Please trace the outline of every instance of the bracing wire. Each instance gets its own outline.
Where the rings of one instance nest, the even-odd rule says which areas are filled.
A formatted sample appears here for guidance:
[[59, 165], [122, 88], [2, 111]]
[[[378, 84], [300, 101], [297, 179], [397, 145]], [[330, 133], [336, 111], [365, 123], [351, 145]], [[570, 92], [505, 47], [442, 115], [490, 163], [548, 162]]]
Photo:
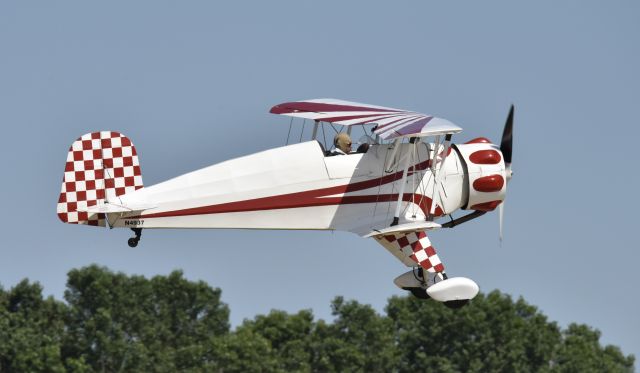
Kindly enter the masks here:
[[[398, 176], [402, 177], [401, 172], [397, 172], [397, 168], [393, 178], [391, 192], [392, 196], [395, 190], [395, 183], [397, 180]], [[389, 218], [390, 208], [393, 203], [393, 199], [389, 198], [387, 209], [386, 217]], [[402, 142], [398, 142], [397, 146], [401, 146]], [[400, 158], [401, 158], [399, 154], [398, 156]]]
[[[393, 180], [391, 186], [392, 186], [390, 194], [392, 197], [395, 191], [395, 183], [397, 180], [397, 171], [394, 175]], [[386, 216], [388, 219], [390, 212], [390, 208], [393, 203], [393, 198], [389, 198], [388, 200]]]
[[[414, 158], [413, 160], [414, 155], [414, 151], [416, 144], [410, 142], [409, 144], [409, 148], [406, 155], [409, 159], [408, 161], [412, 166], [410, 167], [414, 169], [414, 173], [415, 175], [415, 171]], [[414, 196], [415, 190], [411, 191], [412, 199], [409, 200], [403, 210], [401, 210], [401, 215], [406, 214], [409, 210], [412, 201]], [[406, 190], [405, 193], [401, 196], [398, 197], [404, 200], [404, 194], [406, 194]], [[408, 166], [407, 171], [408, 172], [409, 171], [409, 167]], [[413, 187], [413, 179], [412, 181], [412, 189]], [[403, 168], [403, 172], [404, 174], [404, 170]], [[400, 194], [400, 189], [399, 192]]]
[[326, 139], [325, 131], [324, 127], [324, 123], [322, 121], [321, 124], [323, 136], [324, 143], [325, 149], [328, 149]]
[[303, 122], [302, 128], [299, 141], [300, 143], [302, 140], [303, 135], [306, 123], [306, 119], [304, 119]]
[[342, 132], [337, 130], [336, 129], [333, 125], [333, 124], [329, 122], [330, 125], [333, 129], [336, 134], [338, 134], [340, 132]]
[[385, 171], [384, 168], [388, 155], [388, 148], [385, 153], [385, 157], [384, 161], [383, 166], [381, 169], [381, 174], [379, 180], [376, 198], [376, 203], [375, 203], [373, 212], [370, 225], [374, 225], [373, 224], [375, 217], [379, 200], [381, 186]]
[[[108, 198], [108, 192], [106, 184], [106, 180], [108, 179], [112, 179], [114, 178], [109, 171], [109, 168], [104, 167], [104, 160], [101, 161], [102, 165], [102, 169], [104, 170], [104, 174], [108, 177], [103, 177], [103, 185], [105, 196], [105, 203], [109, 203]], [[121, 196], [117, 195], [116, 196], [121, 206], [125, 204], [122, 201]], [[115, 170], [115, 165], [112, 164], [112, 166]], [[101, 152], [102, 154], [102, 150], [101, 148]], [[104, 157], [103, 154], [102, 157]]]
[[291, 117], [289, 128], [286, 144], [284, 145], [288, 145], [289, 140], [291, 132], [293, 119], [295, 118]]

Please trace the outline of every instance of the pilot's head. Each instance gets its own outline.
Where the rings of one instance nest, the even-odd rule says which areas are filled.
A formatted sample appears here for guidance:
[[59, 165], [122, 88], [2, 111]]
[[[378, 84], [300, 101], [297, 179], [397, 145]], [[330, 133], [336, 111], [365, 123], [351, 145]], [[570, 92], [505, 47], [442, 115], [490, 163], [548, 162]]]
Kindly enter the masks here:
[[346, 133], [342, 132], [337, 134], [334, 139], [334, 146], [339, 149], [343, 151], [344, 153], [348, 154], [351, 152], [351, 148], [352, 142], [350, 136]]

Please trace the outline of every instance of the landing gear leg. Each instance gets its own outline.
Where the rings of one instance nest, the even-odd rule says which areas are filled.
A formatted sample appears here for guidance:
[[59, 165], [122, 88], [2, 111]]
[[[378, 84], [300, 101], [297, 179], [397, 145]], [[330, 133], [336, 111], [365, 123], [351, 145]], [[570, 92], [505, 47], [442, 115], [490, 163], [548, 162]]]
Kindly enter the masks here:
[[133, 248], [137, 246], [139, 241], [141, 237], [142, 228], [131, 228], [135, 235], [135, 237], [129, 238], [128, 241], [128, 245]]

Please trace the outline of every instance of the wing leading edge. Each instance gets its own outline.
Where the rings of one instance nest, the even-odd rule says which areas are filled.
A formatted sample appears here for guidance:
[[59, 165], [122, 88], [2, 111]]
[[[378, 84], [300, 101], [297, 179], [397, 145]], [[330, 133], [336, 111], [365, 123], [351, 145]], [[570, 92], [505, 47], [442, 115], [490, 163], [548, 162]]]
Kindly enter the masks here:
[[334, 99], [326, 98], [283, 103], [271, 108], [270, 113], [314, 120], [314, 121], [327, 122], [346, 126], [370, 124], [376, 124], [375, 134], [386, 140], [407, 137], [413, 137], [434, 136], [461, 132], [462, 128], [445, 119], [435, 117], [411, 111]]

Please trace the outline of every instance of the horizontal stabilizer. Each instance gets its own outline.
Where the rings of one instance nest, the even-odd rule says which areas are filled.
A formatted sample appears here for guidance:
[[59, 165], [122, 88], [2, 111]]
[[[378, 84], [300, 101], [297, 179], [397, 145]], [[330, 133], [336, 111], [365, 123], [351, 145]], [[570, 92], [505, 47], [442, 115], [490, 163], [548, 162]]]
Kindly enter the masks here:
[[362, 237], [366, 238], [384, 235], [399, 234], [404, 234], [421, 231], [428, 230], [432, 230], [441, 228], [440, 224], [430, 221], [421, 221], [419, 222], [414, 222], [397, 225], [378, 230], [374, 230], [368, 234]]
[[110, 203], [105, 204], [91, 206], [84, 208], [78, 208], [77, 211], [86, 212], [90, 214], [97, 213], [106, 213], [104, 214], [113, 213], [118, 213], [133, 212], [142, 211], [154, 208], [158, 206], [152, 205], [144, 205], [140, 204], [134, 205], [121, 205]]

